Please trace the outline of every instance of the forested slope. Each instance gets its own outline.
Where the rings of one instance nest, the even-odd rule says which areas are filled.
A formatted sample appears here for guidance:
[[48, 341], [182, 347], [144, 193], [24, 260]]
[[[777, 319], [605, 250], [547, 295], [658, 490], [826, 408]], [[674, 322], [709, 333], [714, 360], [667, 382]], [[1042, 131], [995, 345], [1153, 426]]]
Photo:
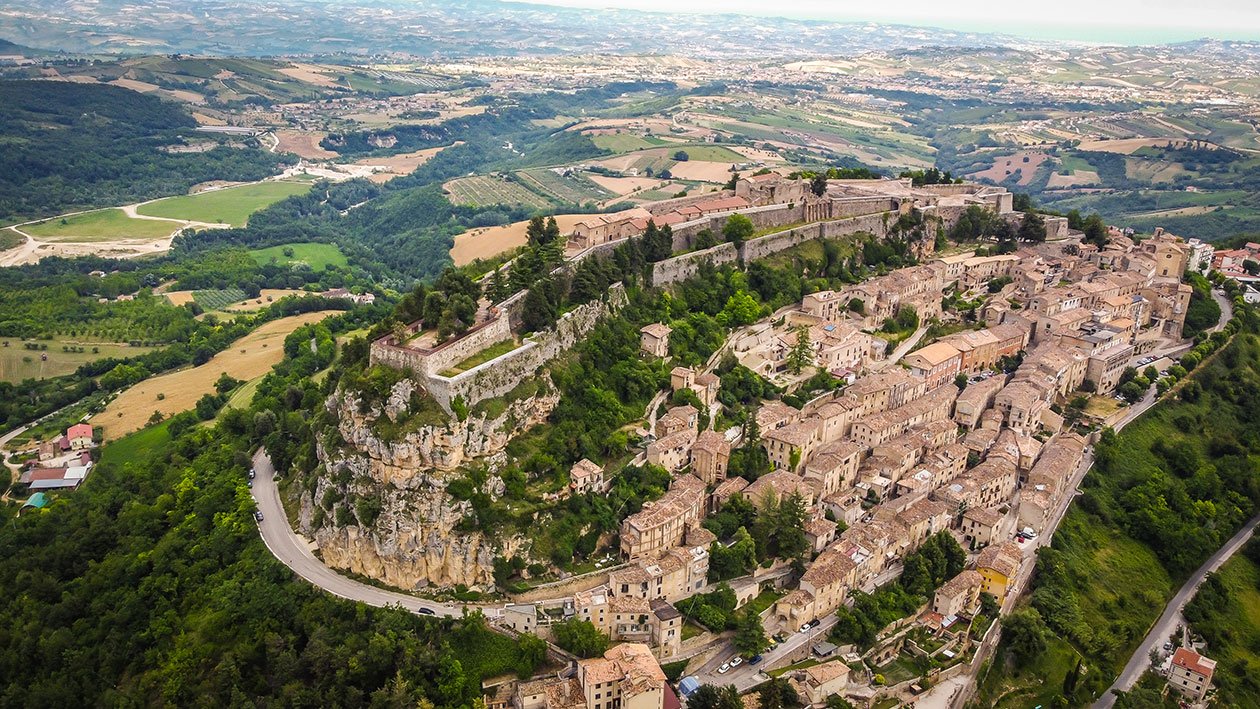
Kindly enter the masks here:
[[[280, 165], [295, 162], [295, 156], [272, 154], [258, 148], [215, 147], [203, 152], [172, 153], [163, 149], [180, 143], [182, 135], [190, 135], [197, 124], [184, 107], [117, 86], [59, 81], [0, 81], [0, 141], [5, 159], [0, 162], [0, 221], [47, 216], [78, 208], [115, 205], [186, 192], [192, 185], [211, 180], [254, 180], [275, 174]], [[212, 141], [210, 136], [196, 136], [196, 142]]]
[[310, 377], [333, 360], [333, 332], [358, 326], [338, 319], [294, 331], [285, 341], [286, 360], [264, 380], [251, 410], [226, 412], [217, 428], [200, 427], [192, 411], [105, 447], [102, 463], [78, 492], [60, 497], [44, 512], [31, 512], [4, 524], [0, 545], [0, 705], [30, 707], [109, 705], [192, 705], [415, 706], [423, 699], [442, 709], [473, 706], [483, 677], [516, 671], [528, 675], [543, 663], [545, 652], [537, 639], [519, 644], [489, 630], [479, 616], [456, 621], [424, 619], [401, 610], [378, 610], [336, 599], [297, 579], [265, 549], [251, 517], [253, 506], [245, 481], [249, 450], [264, 440], [281, 462], [311, 455], [307, 418], [326, 394]]
[[[1006, 687], [1027, 684], [1030, 693], [1009, 695], [1001, 707], [1052, 699], [1062, 684], [1073, 707], [1083, 705], [1106, 690], [1180, 583], [1260, 508], [1260, 480], [1255, 473], [1255, 457], [1260, 454], [1260, 408], [1260, 323], [1252, 310], [1235, 301], [1236, 319], [1181, 360], [1193, 373], [1170, 397], [1118, 433], [1106, 430], [1097, 444], [1095, 466], [1082, 483], [1084, 492], [1066, 515], [1051, 545], [1039, 551], [1030, 605], [1033, 618], [1022, 616], [1018, 631], [1004, 633], [1003, 649], [982, 686], [981, 701], [991, 701]], [[1065, 675], [1082, 669], [1078, 681], [1066, 681]], [[1217, 351], [1200, 365], [1201, 351]]]

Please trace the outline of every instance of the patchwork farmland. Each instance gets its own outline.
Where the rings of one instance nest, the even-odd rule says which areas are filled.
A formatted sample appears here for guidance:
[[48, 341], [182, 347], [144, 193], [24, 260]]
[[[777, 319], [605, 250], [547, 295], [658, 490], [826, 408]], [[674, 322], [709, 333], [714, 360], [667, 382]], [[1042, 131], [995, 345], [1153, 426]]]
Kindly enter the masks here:
[[450, 202], [459, 205], [487, 206], [499, 204], [518, 204], [542, 209], [552, 206], [550, 201], [541, 195], [537, 194], [514, 182], [501, 178], [483, 175], [455, 179], [445, 184], [444, 189], [450, 196]]

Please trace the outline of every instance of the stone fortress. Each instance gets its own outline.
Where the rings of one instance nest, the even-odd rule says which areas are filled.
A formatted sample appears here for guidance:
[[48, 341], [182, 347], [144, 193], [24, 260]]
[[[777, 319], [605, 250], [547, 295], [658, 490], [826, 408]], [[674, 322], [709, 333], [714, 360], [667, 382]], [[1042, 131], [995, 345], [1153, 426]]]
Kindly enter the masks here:
[[[655, 286], [676, 282], [694, 275], [703, 263], [720, 264], [759, 259], [816, 238], [836, 238], [864, 231], [883, 238], [899, 216], [917, 209], [926, 223], [949, 229], [967, 207], [975, 204], [1016, 220], [1020, 214], [1011, 211], [1013, 196], [1003, 188], [971, 184], [912, 185], [911, 179], [830, 180], [824, 195], [814, 195], [807, 180], [791, 180], [774, 172], [738, 179], [735, 189], [659, 202], [617, 213], [594, 215], [576, 224], [567, 239], [566, 268], [583, 259], [607, 254], [624, 240], [639, 237], [650, 222], [673, 229], [675, 253], [690, 250], [697, 234], [707, 229], [719, 234], [730, 214], [743, 214], [761, 231], [781, 226], [805, 224], [751, 239], [738, 247], [729, 243], [664, 259], [653, 266], [652, 279]], [[408, 371], [449, 414], [457, 401], [466, 406], [506, 394], [586, 335], [602, 317], [616, 310], [624, 301], [624, 293], [615, 285], [604, 300], [588, 303], [564, 315], [553, 330], [534, 334], [510, 351], [462, 372], [451, 368], [489, 347], [513, 339], [525, 293], [518, 293], [497, 304], [483, 303], [476, 324], [460, 337], [429, 347], [413, 323], [404, 342], [389, 334], [371, 343], [370, 362]], [[1051, 238], [1066, 234], [1066, 220], [1050, 217], [1046, 224]], [[931, 251], [930, 237], [919, 248]]]

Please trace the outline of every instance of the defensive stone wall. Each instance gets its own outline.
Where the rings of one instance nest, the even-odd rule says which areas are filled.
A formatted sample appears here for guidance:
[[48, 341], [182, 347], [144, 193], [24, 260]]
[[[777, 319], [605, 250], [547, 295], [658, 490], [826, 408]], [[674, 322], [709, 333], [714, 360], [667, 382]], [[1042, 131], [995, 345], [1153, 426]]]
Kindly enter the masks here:
[[741, 255], [744, 261], [757, 260], [813, 239], [825, 238], [832, 239], [850, 235], [859, 232], [868, 232], [879, 238], [884, 238], [887, 234], [889, 224], [895, 217], [887, 212], [882, 212], [812, 224], [768, 235], [750, 240], [742, 246]]
[[582, 305], [563, 315], [553, 329], [532, 335], [518, 348], [452, 377], [446, 377], [433, 373], [422, 378], [421, 383], [431, 396], [448, 412], [452, 412], [451, 403], [459, 396], [468, 407], [484, 400], [506, 394], [527, 378], [535, 376], [544, 365], [570, 349], [590, 332], [601, 318], [623, 306], [627, 300], [622, 284], [614, 284], [608, 291], [606, 298]]
[[656, 286], [685, 280], [695, 275], [706, 261], [716, 266], [737, 261], [740, 253], [733, 244], [727, 242], [708, 249], [692, 252], [660, 261], [653, 265], [652, 282]]
[[720, 265], [741, 260], [748, 261], [757, 260], [808, 241], [821, 238], [833, 239], [859, 232], [868, 232], [879, 238], [886, 237], [889, 223], [893, 222], [893, 212], [879, 212], [801, 226], [749, 240], [738, 250], [729, 242], [701, 251], [692, 252], [660, 261], [653, 266], [652, 283], [658, 286], [685, 280], [696, 274], [704, 262]]
[[385, 364], [409, 371], [418, 376], [425, 376], [447, 369], [490, 346], [510, 338], [511, 334], [508, 318], [501, 314], [472, 328], [461, 337], [451, 340], [431, 349], [419, 349], [397, 345], [392, 336], [383, 337], [373, 343], [370, 350], [370, 363], [375, 364]]
[[735, 194], [734, 190], [722, 190], [714, 192], [706, 192], [694, 194], [688, 196], [652, 202], [642, 206], [654, 215], [663, 215], [680, 208], [701, 202], [729, 197]]
[[678, 251], [691, 248], [695, 236], [705, 229], [710, 229], [719, 238], [728, 218], [733, 214], [741, 214], [748, 218], [758, 230], [784, 225], [804, 220], [804, 204], [774, 204], [709, 215], [690, 221], [677, 224], [672, 227], [673, 237], [673, 248]]

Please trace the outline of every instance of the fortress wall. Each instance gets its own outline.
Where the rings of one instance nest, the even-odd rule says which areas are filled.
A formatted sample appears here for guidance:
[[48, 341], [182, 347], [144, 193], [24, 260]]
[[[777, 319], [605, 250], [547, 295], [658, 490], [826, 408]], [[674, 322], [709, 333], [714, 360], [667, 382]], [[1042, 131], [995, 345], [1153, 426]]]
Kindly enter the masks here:
[[658, 286], [685, 280], [695, 275], [703, 263], [707, 261], [715, 265], [719, 265], [736, 261], [739, 257], [738, 251], [732, 243], [723, 243], [709, 249], [689, 253], [663, 260], [653, 265], [652, 284]]
[[718, 191], [698, 193], [683, 197], [647, 203], [642, 206], [654, 215], [661, 215], [666, 214], [676, 209], [702, 202], [734, 196], [734, 190], [723, 189]]
[[460, 396], [466, 405], [471, 406], [483, 400], [506, 394], [528, 377], [538, 376], [540, 369], [552, 360], [569, 350], [592, 330], [601, 318], [623, 306], [627, 301], [623, 286], [616, 284], [610, 287], [606, 299], [585, 304], [563, 315], [553, 329], [530, 336], [521, 347], [452, 377], [431, 374], [422, 378], [421, 383], [431, 396], [447, 411], [451, 412], [451, 401]]
[[709, 215], [691, 221], [673, 225], [672, 229], [674, 238], [673, 245], [674, 250], [690, 249], [696, 235], [705, 229], [710, 229], [720, 240], [722, 230], [731, 214], [737, 213], [746, 216], [758, 230], [779, 226], [802, 221], [805, 213], [803, 204], [774, 204]]
[[750, 240], [738, 251], [728, 242], [709, 249], [685, 254], [660, 261], [653, 266], [652, 283], [658, 286], [681, 281], [691, 277], [697, 273], [702, 263], [707, 261], [717, 265], [733, 262], [741, 258], [745, 261], [757, 260], [808, 241], [821, 238], [837, 238], [859, 232], [869, 232], [880, 238], [886, 237], [891, 216], [891, 212], [881, 212], [802, 226]]

